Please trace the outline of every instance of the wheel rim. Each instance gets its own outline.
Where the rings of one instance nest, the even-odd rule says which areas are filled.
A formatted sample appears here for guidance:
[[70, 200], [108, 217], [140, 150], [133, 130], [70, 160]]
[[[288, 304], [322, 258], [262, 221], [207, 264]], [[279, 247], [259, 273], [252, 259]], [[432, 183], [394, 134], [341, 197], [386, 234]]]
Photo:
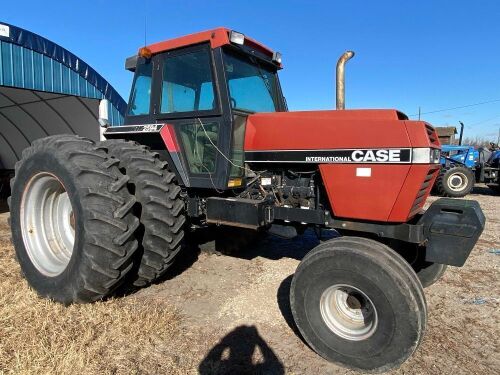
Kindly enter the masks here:
[[58, 178], [51, 173], [43, 172], [37, 174], [30, 179], [24, 191], [21, 203], [21, 228], [24, 244], [28, 255], [32, 263], [40, 273], [46, 276], [53, 277], [59, 275], [66, 269], [72, 255], [75, 239], [75, 218], [70, 200], [65, 188]]
[[352, 341], [359, 341], [364, 340], [372, 336], [376, 329], [378, 324], [378, 317], [376, 309], [374, 305], [367, 295], [357, 288], [349, 285], [341, 284], [331, 286], [324, 291], [320, 300], [320, 309], [322, 318], [324, 322], [331, 331], [342, 338]]
[[456, 172], [452, 174], [451, 174], [448, 180], [448, 184], [450, 189], [454, 191], [461, 191], [465, 189], [468, 184], [468, 178], [464, 173], [460, 172]]

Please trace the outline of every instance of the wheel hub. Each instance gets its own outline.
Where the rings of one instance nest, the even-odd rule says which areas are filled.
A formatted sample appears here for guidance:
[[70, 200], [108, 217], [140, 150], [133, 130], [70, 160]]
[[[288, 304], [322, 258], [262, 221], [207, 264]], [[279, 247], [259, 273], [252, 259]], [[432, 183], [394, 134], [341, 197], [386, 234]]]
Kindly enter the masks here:
[[464, 173], [460, 172], [456, 172], [450, 176], [448, 186], [449, 184], [450, 189], [454, 191], [462, 191], [466, 187], [468, 183], [468, 179], [466, 175]]
[[20, 218], [23, 241], [30, 259], [39, 272], [46, 276], [53, 277], [62, 273], [68, 265], [73, 252], [76, 222], [72, 206], [67, 192], [60, 180], [51, 173], [43, 172], [37, 174], [31, 178], [26, 187], [22, 197]]
[[364, 340], [372, 336], [376, 329], [378, 324], [378, 318], [376, 309], [372, 302], [367, 295], [357, 288], [349, 285], [341, 284], [331, 286], [324, 291], [320, 299], [320, 310], [323, 321], [332, 332], [345, 339], [352, 341], [359, 341]]

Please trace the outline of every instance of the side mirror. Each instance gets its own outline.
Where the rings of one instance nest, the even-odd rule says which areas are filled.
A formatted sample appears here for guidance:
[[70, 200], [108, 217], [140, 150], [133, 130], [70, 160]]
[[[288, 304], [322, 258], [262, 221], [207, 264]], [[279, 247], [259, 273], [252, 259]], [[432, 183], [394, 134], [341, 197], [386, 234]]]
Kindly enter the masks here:
[[109, 126], [110, 125], [109, 120], [109, 113], [108, 109], [109, 101], [106, 99], [101, 99], [99, 105], [99, 110], [98, 121], [100, 126], [99, 127], [99, 137], [101, 141], [106, 140], [104, 134], [106, 130]]
[[98, 121], [100, 126], [106, 128], [110, 125], [109, 120], [109, 114], [108, 110], [109, 102], [107, 99], [101, 99], [99, 105], [99, 112]]

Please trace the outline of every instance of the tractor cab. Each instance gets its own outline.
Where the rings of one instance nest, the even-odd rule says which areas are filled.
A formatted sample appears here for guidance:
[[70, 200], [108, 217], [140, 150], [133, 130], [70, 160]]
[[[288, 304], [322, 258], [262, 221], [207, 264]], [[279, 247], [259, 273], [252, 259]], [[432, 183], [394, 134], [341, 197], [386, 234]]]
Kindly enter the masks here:
[[[240, 33], [221, 28], [191, 35], [141, 48], [138, 55], [128, 59], [125, 67], [135, 73], [124, 125], [147, 125], [141, 129], [154, 129], [148, 125], [165, 124], [162, 137], [171, 139], [172, 148], [168, 150], [181, 180], [185, 186], [192, 187], [225, 189], [240, 186], [244, 168], [243, 151], [246, 117], [251, 113], [285, 111], [286, 107], [277, 72], [281, 67], [281, 56]], [[112, 128], [107, 131], [106, 138], [111, 138], [120, 128]], [[158, 146], [159, 153], [165, 149]]]

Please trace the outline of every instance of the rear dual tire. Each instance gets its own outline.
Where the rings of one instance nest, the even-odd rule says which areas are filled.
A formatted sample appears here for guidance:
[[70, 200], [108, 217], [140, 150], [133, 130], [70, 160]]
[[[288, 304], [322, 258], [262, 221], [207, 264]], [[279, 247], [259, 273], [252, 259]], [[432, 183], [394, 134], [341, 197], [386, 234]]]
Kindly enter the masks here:
[[133, 267], [133, 259], [138, 247], [134, 234], [140, 223], [131, 211], [136, 199], [126, 190], [128, 178], [121, 173], [116, 165], [117, 161], [110, 158], [90, 140], [70, 135], [58, 135], [34, 141], [31, 147], [24, 150], [22, 160], [16, 164], [15, 176], [11, 182], [12, 195], [9, 200], [13, 244], [22, 272], [29, 283], [40, 295], [64, 304], [90, 302], [102, 299], [110, 295], [123, 283]]
[[137, 234], [139, 245], [140, 260], [136, 274], [130, 281], [136, 287], [143, 287], [161, 278], [173, 263], [174, 259], [184, 246], [184, 228], [186, 220], [184, 209], [184, 202], [181, 196], [181, 189], [177, 183], [175, 175], [168, 167], [167, 163], [159, 159], [158, 154], [150, 151], [148, 147], [139, 144], [135, 142], [117, 139], [100, 142], [100, 146], [106, 149], [109, 155], [119, 160], [118, 165], [122, 172], [129, 177], [129, 187], [137, 199], [137, 214], [140, 218], [141, 226]]
[[320, 245], [307, 254], [298, 267], [292, 282], [290, 300], [293, 315], [298, 328], [307, 343], [319, 354], [327, 360], [338, 363], [346, 367], [371, 372], [382, 372], [398, 367], [415, 351], [422, 339], [426, 327], [427, 315], [426, 303], [421, 284], [417, 276], [409, 264], [400, 256], [390, 248], [373, 240], [353, 237], [344, 237], [329, 241]]

